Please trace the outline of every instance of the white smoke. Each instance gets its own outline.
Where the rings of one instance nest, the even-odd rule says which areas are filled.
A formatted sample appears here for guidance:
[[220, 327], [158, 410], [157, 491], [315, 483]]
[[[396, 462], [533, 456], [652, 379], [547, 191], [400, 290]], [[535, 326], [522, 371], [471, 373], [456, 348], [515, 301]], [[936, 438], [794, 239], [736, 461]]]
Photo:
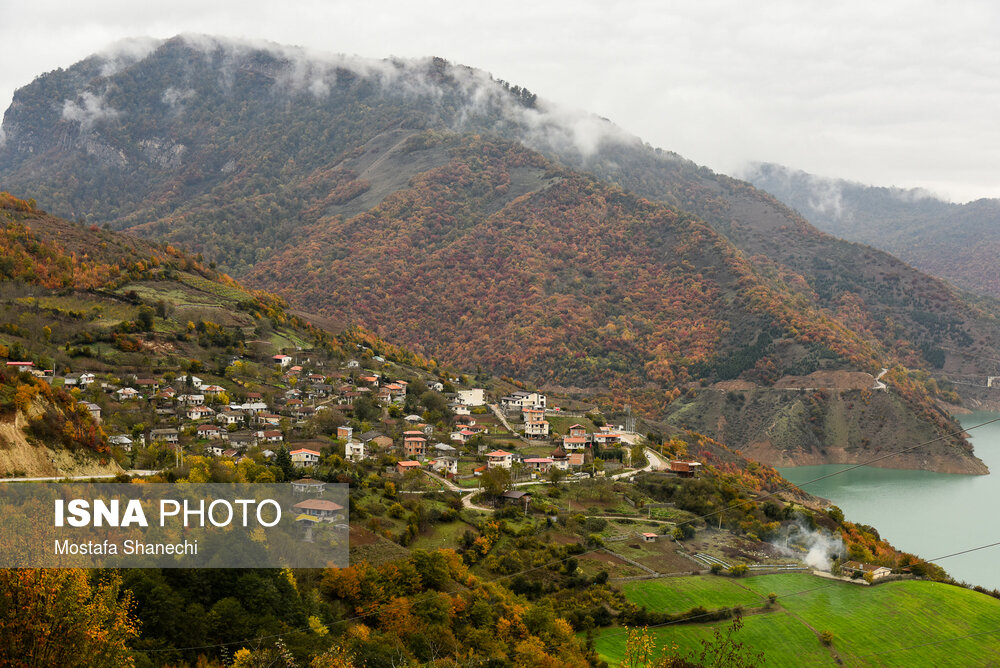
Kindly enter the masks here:
[[172, 87], [167, 87], [161, 96], [161, 101], [169, 106], [172, 110], [176, 110], [187, 100], [193, 97], [196, 92], [192, 89], [179, 89]]
[[822, 530], [812, 530], [802, 524], [794, 524], [785, 528], [780, 537], [771, 543], [788, 556], [802, 561], [807, 565], [816, 570], [830, 572], [832, 565], [832, 560], [844, 554], [846, 549], [845, 545], [841, 537]]
[[62, 119], [80, 123], [81, 131], [87, 132], [98, 122], [117, 117], [120, 112], [106, 105], [103, 96], [96, 95], [88, 91], [83, 91], [79, 97], [80, 102], [66, 99], [62, 111]]

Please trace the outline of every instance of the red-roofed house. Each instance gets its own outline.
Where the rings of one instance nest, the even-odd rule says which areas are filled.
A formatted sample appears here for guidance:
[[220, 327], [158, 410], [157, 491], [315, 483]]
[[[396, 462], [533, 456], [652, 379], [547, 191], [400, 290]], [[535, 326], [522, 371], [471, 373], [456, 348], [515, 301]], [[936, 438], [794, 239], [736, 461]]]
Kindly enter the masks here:
[[486, 454], [488, 468], [494, 468], [501, 467], [511, 469], [513, 454], [502, 450], [498, 450]]
[[293, 509], [304, 515], [323, 521], [327, 521], [331, 522], [344, 516], [340, 511], [344, 511], [344, 507], [329, 500], [310, 498], [294, 504]]
[[426, 456], [426, 439], [421, 432], [405, 432], [403, 442], [403, 451], [405, 456], [413, 458], [422, 457]]
[[541, 473], [547, 473], [553, 465], [553, 460], [550, 458], [528, 458], [524, 460], [524, 464], [534, 471]]
[[414, 461], [409, 461], [406, 460], [397, 462], [396, 467], [396, 472], [400, 474], [404, 474], [409, 471], [415, 470], [419, 470], [421, 465], [420, 462]]
[[293, 464], [305, 466], [309, 466], [317, 464], [320, 459], [320, 452], [304, 448], [295, 450], [290, 453]]

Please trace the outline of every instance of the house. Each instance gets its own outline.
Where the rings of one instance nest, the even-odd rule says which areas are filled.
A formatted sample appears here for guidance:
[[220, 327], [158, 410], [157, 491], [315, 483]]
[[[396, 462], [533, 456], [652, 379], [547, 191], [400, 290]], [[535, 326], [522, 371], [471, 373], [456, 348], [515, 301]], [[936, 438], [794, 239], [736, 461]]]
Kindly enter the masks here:
[[219, 426], [206, 424], [204, 425], [200, 425], [196, 430], [196, 434], [199, 438], [216, 439], [222, 439], [225, 432]]
[[531, 496], [526, 492], [519, 490], [508, 490], [501, 495], [501, 498], [504, 504], [509, 505], [523, 505], [526, 511], [531, 501]]
[[442, 456], [431, 461], [431, 469], [440, 474], [448, 476], [449, 475], [453, 476], [458, 474], [458, 459], [455, 457]]
[[878, 566], [871, 564], [863, 563], [856, 561], [847, 561], [841, 565], [841, 573], [845, 576], [855, 578], [863, 577], [870, 574], [871, 579], [874, 581], [885, 577], [891, 574], [891, 569], [883, 566]]
[[620, 433], [612, 431], [605, 427], [603, 427], [593, 434], [593, 441], [595, 445], [610, 446], [621, 444], [622, 439]]
[[485, 405], [486, 401], [485, 390], [476, 388], [478, 389], [459, 390], [457, 394], [458, 396], [458, 402], [466, 406], [470, 406], [472, 407]]
[[645, 532], [641, 534], [644, 542], [655, 542], [657, 534], [653, 533]]
[[450, 410], [457, 416], [467, 416], [471, 414], [470, 408], [464, 404], [458, 403], [454, 403], [449, 405]]
[[234, 425], [240, 422], [243, 418], [243, 413], [226, 408], [219, 412], [216, 417], [216, 422], [225, 425]]
[[291, 483], [293, 492], [307, 494], [321, 494], [325, 489], [327, 483], [310, 478], [303, 478]]
[[585, 462], [585, 458], [584, 453], [580, 452], [568, 453], [568, 464], [570, 468], [577, 469], [581, 468]]
[[281, 420], [281, 416], [276, 414], [270, 413], [262, 412], [257, 414], [253, 420], [254, 423], [264, 426], [273, 426], [275, 427], [280, 426]]
[[205, 446], [205, 452], [212, 455], [217, 457], [222, 456], [226, 449], [225, 445], [219, 444], [210, 444]]
[[262, 432], [263, 436], [263, 441], [267, 443], [279, 443], [283, 442], [283, 433], [279, 430], [265, 430]]
[[293, 358], [287, 355], [277, 354], [272, 357], [272, 361], [276, 364], [280, 365], [282, 368], [287, 367], [292, 364]]
[[584, 436], [565, 436], [562, 440], [562, 446], [565, 451], [577, 451], [586, 449], [588, 446], [588, 439]]
[[303, 448], [295, 450], [290, 453], [293, 464], [301, 466], [311, 466], [317, 464], [320, 459], [320, 453], [313, 450]]
[[209, 385], [201, 388], [202, 393], [208, 396], [216, 396], [225, 392], [225, 390], [223, 387], [216, 385]]
[[129, 437], [122, 435], [109, 436], [108, 440], [111, 445], [115, 445], [120, 447], [127, 452], [131, 451], [133, 442]]
[[159, 384], [157, 380], [150, 378], [137, 378], [133, 384], [138, 388], [148, 392], [156, 392], [159, 388]]
[[456, 448], [452, 446], [442, 443], [436, 443], [431, 447], [441, 456], [451, 456], [456, 452]]
[[502, 450], [498, 450], [486, 454], [487, 461], [487, 465], [489, 469], [500, 467], [510, 469], [512, 465], [513, 453], [507, 452]]
[[545, 410], [547, 401], [545, 395], [537, 392], [520, 391], [516, 391], [509, 395], [501, 398], [501, 405], [506, 412], [518, 413], [527, 408]]
[[350, 360], [347, 364], [347, 368], [350, 369], [356, 369], [360, 367], [360, 363], [356, 360]]
[[209, 418], [215, 415], [215, 411], [207, 406], [199, 405], [188, 407], [186, 414], [189, 420], [197, 420]]
[[361, 442], [369, 448], [387, 448], [393, 445], [393, 440], [381, 432], [375, 431], [369, 431], [363, 433], [360, 438]]
[[205, 402], [205, 398], [203, 394], [186, 394], [177, 396], [177, 401], [184, 404], [191, 406], [203, 405]]
[[138, 398], [139, 392], [135, 389], [130, 387], [126, 387], [114, 392], [119, 401], [123, 401], [130, 400]]
[[235, 449], [230, 448], [223, 451], [222, 456], [230, 458], [236, 458], [240, 453]]
[[307, 499], [293, 505], [293, 510], [298, 511], [300, 516], [296, 518], [301, 520], [303, 515], [314, 520], [332, 522], [343, 518], [343, 506], [328, 500], [322, 499]]
[[356, 462], [365, 459], [365, 446], [361, 441], [348, 440], [345, 445], [345, 459], [352, 462]]
[[531, 470], [538, 473], [547, 473], [553, 466], [553, 460], [550, 458], [524, 458], [524, 464]]
[[229, 442], [234, 448], [245, 449], [257, 445], [258, 439], [256, 432], [251, 432], [244, 431], [240, 432], [233, 432], [229, 434]]
[[351, 441], [353, 434], [353, 428], [349, 426], [339, 426], [337, 429], [337, 438], [347, 441]]
[[696, 477], [701, 468], [702, 464], [698, 462], [674, 460], [670, 462], [670, 471], [682, 478], [689, 478]]
[[176, 429], [168, 428], [162, 429], [154, 429], [150, 431], [150, 437], [151, 441], [159, 441], [171, 444], [175, 444], [179, 442], [179, 434]]
[[76, 373], [74, 374], [67, 374], [64, 378], [64, 385], [69, 386], [76, 386], [85, 387], [95, 382], [97, 377], [92, 373]]
[[409, 461], [405, 460], [397, 462], [396, 467], [396, 473], [402, 475], [408, 472], [408, 471], [419, 470], [421, 465], [420, 462], [414, 461]]
[[311, 417], [315, 414], [316, 410], [314, 407], [308, 406], [302, 406], [292, 409], [292, 416], [298, 419], [306, 419]]
[[451, 440], [464, 444], [478, 433], [466, 428], [464, 428], [456, 432], [452, 432], [450, 436]]
[[79, 405], [83, 406], [91, 415], [95, 422], [100, 423], [101, 421], [101, 408], [96, 404], [89, 402], [81, 402]]
[[553, 462], [553, 468], [561, 470], [567, 470], [569, 467], [569, 455], [560, 447], [558, 447], [549, 455]]
[[403, 443], [403, 449], [404, 455], [410, 458], [422, 457], [426, 456], [426, 445], [427, 441], [422, 432], [418, 431], [408, 431], [404, 432]]
[[526, 437], [533, 439], [544, 439], [548, 437], [550, 432], [550, 424], [545, 420], [538, 421], [533, 421], [525, 422], [525, 426], [524, 433]]

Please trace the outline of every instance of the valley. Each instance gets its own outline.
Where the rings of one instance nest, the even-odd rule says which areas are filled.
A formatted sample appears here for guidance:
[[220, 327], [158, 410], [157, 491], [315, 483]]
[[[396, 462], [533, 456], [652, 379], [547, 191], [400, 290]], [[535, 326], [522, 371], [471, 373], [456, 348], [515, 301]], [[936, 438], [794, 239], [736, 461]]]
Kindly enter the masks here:
[[[349, 486], [349, 507], [292, 506], [307, 542], [323, 520], [350, 533], [350, 565], [313, 569], [0, 569], [0, 600], [18, 600], [22, 616], [0, 607], [0, 658], [23, 655], [47, 665], [167, 666], [230, 667], [562, 666], [829, 665], [989, 665], [996, 652], [1000, 597], [975, 508], [993, 504], [996, 430], [964, 432], [1000, 403], [1000, 388], [989, 387], [1000, 353], [1000, 304], [986, 282], [972, 295], [975, 274], [956, 275], [825, 233], [770, 193], [647, 144], [600, 117], [560, 110], [532, 91], [440, 58], [374, 60], [309, 52], [293, 47], [190, 34], [149, 41], [148, 48], [98, 54], [40, 76], [17, 91], [3, 119], [0, 161], [0, 478], [22, 486], [37, 478], [112, 480], [126, 484], [269, 483], [316, 495], [331, 483]], [[46, 643], [59, 624], [67, 624], [66, 643]]]

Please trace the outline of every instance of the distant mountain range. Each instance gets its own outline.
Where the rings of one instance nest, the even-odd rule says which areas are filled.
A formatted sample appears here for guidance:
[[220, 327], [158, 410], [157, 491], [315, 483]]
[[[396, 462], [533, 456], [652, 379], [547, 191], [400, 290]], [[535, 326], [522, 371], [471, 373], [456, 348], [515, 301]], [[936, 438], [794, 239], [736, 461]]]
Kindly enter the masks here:
[[[735, 380], [766, 387], [785, 377], [828, 371], [889, 372], [896, 428], [874, 445], [865, 434], [860, 410], [844, 417], [858, 429], [814, 431], [804, 440], [778, 428], [782, 416], [812, 409], [793, 391], [770, 399], [759, 430], [727, 430], [720, 423], [698, 425], [704, 433], [729, 436], [735, 448], [765, 442], [822, 459], [828, 439], [848, 438], [846, 460], [958, 428], [935, 401], [957, 398], [925, 370], [983, 374], [1000, 351], [995, 302], [972, 303], [958, 291], [885, 253], [824, 234], [777, 200], [747, 183], [713, 173], [671, 153], [652, 148], [600, 118], [559, 110], [528, 91], [442, 60], [372, 61], [313, 55], [287, 47], [230, 43], [203, 36], [165, 40], [144, 56], [102, 55], [40, 77], [17, 93], [4, 118], [0, 185], [30, 195], [62, 215], [180, 245], [253, 284], [279, 293], [295, 306], [367, 328], [442, 361], [476, 363], [505, 374], [641, 407], [650, 415], [669, 417], [714, 382]], [[959, 439], [949, 439], [918, 467], [983, 472]]]
[[923, 271], [946, 279], [963, 288], [985, 295], [1000, 297], [1000, 273], [996, 269], [996, 259], [1000, 253], [1000, 200], [983, 198], [962, 205], [941, 200], [925, 190], [877, 187], [840, 179], [821, 177], [771, 163], [759, 163], [747, 167], [742, 176], [759, 188], [768, 192], [799, 212], [820, 229], [843, 238], [868, 244], [887, 251]]

